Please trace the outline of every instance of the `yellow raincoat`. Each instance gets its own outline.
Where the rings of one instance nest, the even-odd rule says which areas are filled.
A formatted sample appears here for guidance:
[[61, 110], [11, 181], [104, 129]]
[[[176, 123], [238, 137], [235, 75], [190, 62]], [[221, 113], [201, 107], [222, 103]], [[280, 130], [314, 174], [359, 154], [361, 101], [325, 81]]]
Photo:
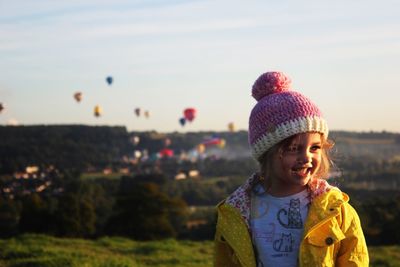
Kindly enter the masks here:
[[[369, 260], [367, 248], [365, 240], [357, 213], [348, 202], [349, 198], [346, 194], [341, 192], [340, 190], [332, 189], [321, 194], [312, 200], [307, 219], [305, 223], [303, 238], [301, 242], [299, 254], [299, 267], [334, 266], [348, 267], [355, 266], [369, 266]], [[214, 266], [219, 267], [225, 266], [230, 267], [240, 266], [243, 267], [256, 267], [256, 260], [250, 234], [246, 223], [239, 210], [223, 201], [217, 206], [218, 218], [216, 229]]]

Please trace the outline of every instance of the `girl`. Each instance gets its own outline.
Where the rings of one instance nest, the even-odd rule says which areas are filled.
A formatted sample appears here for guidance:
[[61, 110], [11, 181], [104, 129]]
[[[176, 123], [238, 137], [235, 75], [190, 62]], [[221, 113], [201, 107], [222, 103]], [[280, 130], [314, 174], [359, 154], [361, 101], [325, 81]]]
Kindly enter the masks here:
[[329, 174], [330, 162], [327, 151], [334, 145], [328, 139], [328, 127], [317, 106], [302, 94], [290, 90], [290, 79], [280, 72], [268, 72], [261, 75], [255, 82], [252, 89], [252, 95], [258, 102], [252, 110], [249, 121], [249, 142], [252, 155], [260, 163], [260, 172], [253, 175], [231, 195], [217, 206], [218, 214], [215, 242], [215, 266], [281, 267], [290, 266], [368, 266], [369, 259], [365, 240], [357, 213], [348, 203], [349, 197], [337, 188], [329, 185], [324, 179]]

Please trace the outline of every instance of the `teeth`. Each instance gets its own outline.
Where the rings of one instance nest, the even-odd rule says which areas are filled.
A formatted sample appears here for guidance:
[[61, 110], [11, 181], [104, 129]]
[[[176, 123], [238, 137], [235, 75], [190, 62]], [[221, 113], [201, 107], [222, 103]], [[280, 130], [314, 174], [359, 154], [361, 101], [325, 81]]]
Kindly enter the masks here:
[[295, 172], [302, 174], [307, 174], [311, 172], [311, 168], [297, 168], [299, 169], [294, 169], [294, 173]]

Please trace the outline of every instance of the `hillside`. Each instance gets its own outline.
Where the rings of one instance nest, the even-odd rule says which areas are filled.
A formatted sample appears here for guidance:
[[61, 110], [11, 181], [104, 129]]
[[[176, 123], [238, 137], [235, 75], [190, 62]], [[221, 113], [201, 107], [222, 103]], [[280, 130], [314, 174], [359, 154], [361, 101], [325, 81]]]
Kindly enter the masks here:
[[[203, 132], [181, 133], [129, 132], [123, 127], [95, 127], [80, 125], [0, 127], [0, 218], [0, 237], [12, 237], [27, 233], [38, 233], [66, 237], [97, 238], [107, 236], [122, 236], [142, 240], [155, 240], [167, 237], [180, 239], [209, 240], [213, 237], [215, 221], [214, 206], [228, 195], [258, 168], [257, 163], [250, 157], [246, 132]], [[358, 133], [341, 131], [331, 133], [331, 138], [337, 143], [332, 159], [337, 163], [329, 181], [350, 195], [350, 201], [359, 213], [368, 245], [389, 245], [398, 244], [399, 232], [398, 228], [400, 200], [399, 192], [400, 186], [400, 134], [390, 133]], [[162, 218], [159, 225], [145, 222], [154, 222], [154, 214]], [[139, 212], [145, 205], [147, 213]], [[144, 216], [140, 221], [137, 214]]]

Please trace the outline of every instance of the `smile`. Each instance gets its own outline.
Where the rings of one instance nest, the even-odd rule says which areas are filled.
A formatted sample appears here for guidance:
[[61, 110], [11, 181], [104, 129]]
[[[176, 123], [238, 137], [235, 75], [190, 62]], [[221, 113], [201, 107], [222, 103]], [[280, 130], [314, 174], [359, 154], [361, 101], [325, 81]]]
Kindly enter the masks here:
[[299, 176], [304, 177], [306, 177], [311, 174], [312, 168], [295, 168], [291, 170], [293, 171], [292, 172]]

